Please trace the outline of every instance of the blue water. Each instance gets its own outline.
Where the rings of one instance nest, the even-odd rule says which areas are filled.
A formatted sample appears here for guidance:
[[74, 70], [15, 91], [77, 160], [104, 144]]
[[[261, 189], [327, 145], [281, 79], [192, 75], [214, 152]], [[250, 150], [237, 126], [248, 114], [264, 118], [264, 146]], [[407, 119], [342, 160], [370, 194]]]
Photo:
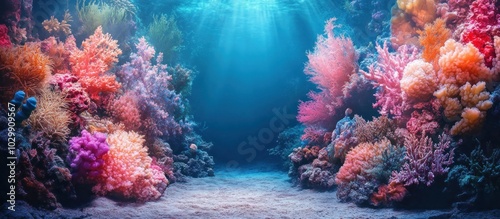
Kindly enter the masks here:
[[[207, 129], [201, 133], [207, 141], [213, 141], [215, 146], [211, 152], [218, 163], [228, 162], [234, 160], [239, 164], [243, 164], [267, 160], [267, 153], [262, 147], [244, 146], [238, 150], [238, 146], [254, 136], [258, 138], [259, 131], [269, 127], [270, 120], [276, 115], [272, 109], [285, 109], [290, 114], [296, 114], [299, 99], [306, 100], [306, 93], [314, 88], [302, 71], [307, 60], [306, 51], [311, 50], [318, 34], [322, 34], [325, 19], [335, 16], [342, 20], [341, 6], [331, 1], [253, 0], [213, 1], [205, 0], [201, 1], [166, 1], [169, 3], [152, 3], [153, 13], [168, 13], [176, 15], [181, 30], [185, 37], [182, 62], [190, 66], [194, 66], [199, 73], [194, 83], [191, 100], [192, 110], [196, 121], [202, 121]], [[269, 148], [273, 147], [278, 133], [273, 133], [271, 142], [258, 140], [259, 144]], [[286, 127], [294, 126], [296, 122], [292, 118]], [[251, 155], [255, 152], [256, 156]]]

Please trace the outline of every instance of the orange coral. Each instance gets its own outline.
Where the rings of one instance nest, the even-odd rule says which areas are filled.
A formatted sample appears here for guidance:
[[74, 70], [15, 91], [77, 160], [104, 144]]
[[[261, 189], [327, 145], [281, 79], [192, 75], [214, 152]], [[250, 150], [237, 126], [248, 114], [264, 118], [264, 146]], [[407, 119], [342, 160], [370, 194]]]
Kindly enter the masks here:
[[469, 82], [460, 88], [461, 103], [465, 108], [461, 115], [462, 119], [458, 122], [451, 128], [450, 133], [454, 135], [472, 132], [478, 130], [481, 126], [483, 122], [486, 117], [486, 111], [492, 107], [493, 103], [489, 99], [490, 97], [489, 92], [485, 91], [486, 83], [484, 82], [480, 82], [472, 86]]
[[406, 66], [404, 70], [402, 79], [400, 82], [401, 89], [403, 90], [408, 97], [414, 100], [425, 101], [429, 100], [432, 96], [437, 87], [437, 77], [432, 65], [432, 64], [425, 62], [422, 60], [416, 60], [411, 62]]
[[489, 69], [485, 64], [483, 54], [475, 47], [470, 43], [464, 45], [452, 39], [445, 41], [444, 46], [440, 48], [440, 57], [438, 61], [440, 69], [438, 76], [440, 84], [454, 84], [461, 86], [468, 82], [475, 84], [480, 81], [488, 81], [492, 79], [492, 74]]
[[367, 175], [366, 171], [374, 168], [378, 164], [382, 161], [382, 156], [383, 152], [387, 149], [390, 144], [389, 139], [383, 139], [376, 143], [362, 143], [348, 152], [345, 161], [343, 165], [340, 169], [335, 178], [335, 182], [339, 185], [344, 185], [354, 180], [359, 176]]
[[55, 73], [63, 73], [68, 72], [69, 68], [69, 57], [70, 53], [63, 42], [58, 41], [55, 37], [50, 37], [41, 42], [43, 52], [49, 56], [52, 62], [52, 66], [54, 70]]
[[147, 148], [143, 146], [145, 141], [143, 136], [133, 132], [127, 132], [120, 130], [107, 136], [107, 142], [110, 148], [107, 154], [103, 156], [104, 163], [103, 167], [103, 171], [101, 175], [97, 177], [97, 185], [93, 187], [93, 191], [100, 195], [104, 195], [110, 193], [118, 194], [126, 198], [134, 198], [143, 201], [158, 199], [162, 194], [168, 182], [163, 173], [157, 166], [152, 165], [152, 160], [148, 155]]
[[397, 47], [406, 44], [418, 45], [417, 31], [424, 27], [424, 25], [428, 23], [433, 21], [436, 17], [436, 9], [437, 9], [435, 0], [397, 0], [397, 6], [399, 7], [393, 9], [393, 17], [391, 21], [391, 32], [393, 37], [390, 41]]
[[83, 50], [76, 49], [71, 51], [70, 62], [72, 69], [72, 73], [79, 77], [79, 81], [90, 96], [92, 100], [99, 100], [99, 96], [101, 92], [115, 93], [121, 86], [116, 80], [115, 75], [106, 75], [106, 72], [118, 61], [118, 57], [122, 52], [118, 47], [117, 41], [112, 39], [110, 34], [103, 34], [102, 27], [99, 26], [91, 36], [82, 43]]
[[378, 187], [378, 191], [371, 196], [371, 202], [376, 206], [378, 206], [384, 204], [388, 204], [395, 201], [399, 201], [403, 200], [403, 199], [407, 193], [406, 189], [402, 183], [397, 183], [393, 181], [392, 181], [387, 185], [382, 185]]
[[419, 40], [420, 44], [424, 47], [422, 57], [425, 61], [435, 64], [434, 63], [439, 56], [440, 49], [444, 44], [451, 36], [451, 31], [446, 28], [446, 24], [445, 20], [441, 19], [436, 19], [434, 23], [425, 25], [424, 31], [416, 31], [420, 34]]
[[3, 104], [10, 100], [16, 91], [20, 90], [24, 90], [29, 97], [38, 93], [47, 85], [51, 72], [51, 63], [49, 58], [41, 52], [40, 47], [36, 44], [26, 44], [26, 45], [7, 48], [4, 47], [0, 48], [0, 100]]

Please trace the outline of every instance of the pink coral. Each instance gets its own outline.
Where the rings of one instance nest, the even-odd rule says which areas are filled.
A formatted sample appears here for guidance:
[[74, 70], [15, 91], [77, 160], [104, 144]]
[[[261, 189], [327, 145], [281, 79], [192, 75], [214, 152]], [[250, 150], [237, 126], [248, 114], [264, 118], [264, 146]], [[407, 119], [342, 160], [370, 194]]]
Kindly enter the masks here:
[[56, 86], [56, 88], [60, 90], [65, 98], [68, 104], [68, 108], [72, 122], [72, 125], [76, 127], [84, 127], [84, 122], [80, 115], [80, 114], [88, 109], [90, 104], [90, 99], [88, 95], [82, 87], [78, 80], [76, 76], [66, 73], [67, 74], [56, 74], [52, 76], [50, 83]]
[[329, 123], [335, 114], [335, 110], [338, 106], [330, 95], [325, 91], [319, 93], [309, 92], [308, 95], [311, 100], [304, 102], [300, 102], [298, 115], [297, 120], [302, 123], [307, 125], [322, 124]]
[[139, 104], [137, 96], [132, 92], [128, 92], [123, 95], [117, 99], [111, 104], [110, 111], [114, 118], [125, 125], [126, 130], [138, 130], [141, 126], [141, 116], [138, 104]]
[[377, 64], [369, 66], [369, 72], [362, 71], [366, 78], [372, 81], [375, 88], [379, 88], [375, 96], [377, 100], [373, 107], [380, 107], [379, 112], [383, 115], [391, 114], [397, 118], [401, 116], [406, 106], [402, 94], [400, 82], [403, 77], [403, 73], [406, 65], [412, 61], [418, 59], [419, 54], [417, 47], [404, 45], [398, 48], [397, 53], [390, 53], [386, 43], [384, 43], [383, 47], [377, 46], [377, 51], [379, 55]]
[[392, 176], [390, 180], [408, 186], [415, 184], [417, 185], [421, 183], [429, 186], [433, 183], [436, 176], [442, 175], [447, 173], [451, 164], [453, 164], [454, 149], [450, 147], [450, 137], [445, 134], [439, 135], [439, 143], [433, 143], [432, 139], [427, 136], [423, 136], [419, 138], [412, 134], [406, 136], [405, 143], [406, 151], [405, 162], [401, 168], [401, 170], [397, 172], [393, 172]]
[[117, 41], [112, 39], [111, 35], [103, 33], [100, 25], [91, 36], [82, 42], [82, 50], [78, 49], [71, 50], [70, 61], [72, 73], [79, 77], [79, 80], [82, 86], [87, 92], [92, 100], [99, 100], [100, 93], [114, 93], [122, 86], [116, 81], [115, 76], [106, 74], [106, 72], [110, 70], [114, 63], [118, 62], [118, 57], [122, 52], [118, 47]]
[[157, 199], [161, 196], [165, 189], [168, 182], [160, 168], [156, 165], [152, 165], [152, 160], [148, 155], [147, 148], [142, 145], [145, 143], [144, 137], [134, 132], [127, 132], [120, 130], [108, 135], [107, 142], [110, 147], [108, 153], [103, 156], [104, 166], [102, 174], [97, 177], [97, 185], [93, 187], [93, 191], [100, 195], [104, 195], [110, 193], [118, 194], [126, 198], [134, 198], [140, 201], [145, 201]]
[[8, 29], [6, 25], [2, 24], [0, 24], [0, 47], [10, 47], [12, 44], [8, 35]]
[[349, 80], [349, 76], [356, 72], [356, 53], [352, 42], [349, 38], [341, 37], [335, 37], [333, 33], [334, 23], [335, 19], [333, 18], [326, 21], [325, 29], [326, 38], [322, 35], [318, 36], [315, 49], [307, 55], [309, 60], [306, 66], [305, 71], [306, 74], [311, 75], [311, 81], [319, 86], [320, 89], [328, 91], [331, 97], [340, 97], [342, 94], [342, 88]]

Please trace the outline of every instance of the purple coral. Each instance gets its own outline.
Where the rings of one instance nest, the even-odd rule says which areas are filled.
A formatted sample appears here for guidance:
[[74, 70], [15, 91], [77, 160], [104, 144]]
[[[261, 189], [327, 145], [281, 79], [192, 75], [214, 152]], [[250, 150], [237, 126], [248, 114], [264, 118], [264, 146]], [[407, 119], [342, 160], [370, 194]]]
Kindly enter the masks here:
[[101, 172], [102, 167], [104, 162], [102, 158], [109, 150], [109, 146], [106, 142], [106, 136], [104, 133], [96, 132], [92, 134], [85, 130], [81, 131], [81, 137], [73, 137], [70, 141], [70, 155], [68, 155], [68, 162], [70, 162], [73, 169], [77, 171], [76, 176], [79, 177], [90, 177], [90, 178], [98, 176]]

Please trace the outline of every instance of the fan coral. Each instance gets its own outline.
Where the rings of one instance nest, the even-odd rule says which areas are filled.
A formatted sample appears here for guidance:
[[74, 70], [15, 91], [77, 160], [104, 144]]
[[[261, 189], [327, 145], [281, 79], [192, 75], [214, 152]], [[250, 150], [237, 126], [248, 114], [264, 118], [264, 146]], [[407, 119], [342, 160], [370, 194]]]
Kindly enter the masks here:
[[[309, 60], [305, 69], [305, 73], [311, 76], [310, 80], [314, 83], [318, 85], [320, 89], [328, 91], [330, 96], [335, 98], [341, 96], [343, 87], [349, 80], [349, 76], [355, 73], [356, 67], [356, 53], [352, 42], [349, 38], [341, 37], [335, 37], [333, 32], [335, 19], [333, 18], [326, 21], [326, 24], [324, 29], [326, 36], [320, 35], [318, 37], [314, 51], [307, 54]], [[337, 102], [341, 100], [336, 100], [333, 102]]]
[[412, 134], [406, 135], [405, 144], [406, 149], [405, 162], [399, 172], [393, 172], [390, 182], [402, 183], [404, 186], [417, 185], [421, 183], [429, 186], [433, 183], [436, 176], [439, 176], [447, 173], [452, 163], [453, 165], [454, 148], [449, 149], [451, 144], [450, 137], [444, 134], [440, 135], [438, 143], [433, 143], [432, 139], [427, 136], [423, 136], [419, 138]]
[[44, 90], [38, 97], [38, 101], [37, 108], [31, 115], [27, 121], [31, 125], [33, 129], [41, 132], [48, 138], [52, 141], [61, 142], [65, 141], [70, 132], [68, 126], [70, 122], [70, 116], [67, 110], [67, 104], [64, 98], [61, 93], [48, 90]]
[[418, 59], [418, 51], [417, 47], [404, 45], [398, 48], [397, 52], [391, 54], [389, 51], [386, 43], [384, 43], [383, 47], [377, 46], [377, 51], [379, 55], [377, 65], [371, 65], [369, 68], [369, 72], [362, 71], [366, 78], [372, 81], [373, 86], [378, 88], [377, 93], [375, 94], [377, 101], [374, 105], [374, 107], [380, 107], [379, 113], [383, 115], [391, 114], [397, 118], [400, 117], [407, 106], [403, 99], [400, 83], [406, 65], [412, 61]]
[[444, 44], [451, 36], [451, 31], [446, 28], [446, 24], [445, 20], [441, 19], [436, 19], [433, 24], [426, 24], [423, 31], [418, 31], [419, 35], [420, 35], [419, 40], [420, 44], [424, 47], [422, 54], [422, 58], [427, 62], [433, 63], [438, 59], [440, 53], [440, 49]]
[[85, 130], [83, 130], [80, 137], [74, 137], [69, 141], [70, 147], [70, 152], [67, 159], [70, 164], [71, 168], [76, 171], [74, 177], [81, 179], [88, 180], [92, 181], [93, 180], [102, 173], [103, 165], [104, 164], [103, 155], [107, 153], [109, 150], [108, 144], [106, 142], [106, 135], [103, 133], [95, 132], [92, 134]]
[[51, 73], [51, 63], [49, 57], [45, 56], [37, 45], [33, 44], [27, 44], [22, 46], [16, 46], [8, 48], [4, 47], [0, 47], [0, 64], [2, 67], [0, 70], [0, 102], [5, 103], [13, 96], [16, 91], [21, 90], [25, 91], [29, 97], [39, 93], [46, 86]]
[[79, 81], [84, 89], [86, 90], [92, 100], [99, 100], [99, 95], [103, 92], [114, 93], [120, 88], [120, 84], [115, 79], [115, 75], [106, 75], [106, 72], [118, 61], [118, 57], [122, 52], [118, 47], [117, 41], [113, 40], [109, 34], [103, 34], [101, 27], [98, 27], [93, 34], [87, 39], [83, 41], [82, 46], [83, 50], [75, 49], [71, 51], [70, 60], [72, 73], [79, 77]]
[[161, 196], [165, 189], [168, 182], [163, 173], [158, 167], [152, 164], [152, 160], [147, 153], [147, 148], [142, 145], [145, 143], [144, 137], [134, 132], [127, 132], [119, 130], [107, 136], [107, 142], [109, 145], [109, 151], [103, 157], [104, 163], [102, 173], [96, 179], [97, 185], [93, 187], [93, 191], [101, 196], [110, 193], [117, 194], [126, 198], [134, 198], [140, 201], [145, 201], [157, 199]]
[[433, 68], [432, 64], [425, 62], [422, 60], [415, 60], [407, 64], [404, 70], [402, 78], [400, 82], [401, 90], [412, 100], [421, 101], [425, 101], [429, 100], [432, 96], [437, 87], [437, 76]]
[[331, 97], [327, 91], [323, 91], [319, 93], [311, 92], [308, 93], [308, 97], [312, 99], [305, 102], [300, 102], [299, 107], [299, 111], [297, 116], [297, 120], [302, 123], [306, 125], [311, 125], [320, 124], [322, 125], [330, 122], [335, 114], [335, 110], [337, 107], [334, 98]]
[[126, 130], [131, 130], [138, 131], [141, 126], [141, 117], [139, 109], [139, 101], [136, 95], [132, 92], [128, 92], [123, 95], [111, 103], [110, 110], [111, 113], [116, 120], [124, 124]]
[[63, 33], [66, 35], [71, 35], [71, 25], [68, 23], [72, 21], [72, 17], [68, 11], [66, 11], [63, 19], [61, 22], [53, 16], [51, 16], [50, 20], [46, 20], [42, 22], [42, 24], [46, 30], [50, 33]]

